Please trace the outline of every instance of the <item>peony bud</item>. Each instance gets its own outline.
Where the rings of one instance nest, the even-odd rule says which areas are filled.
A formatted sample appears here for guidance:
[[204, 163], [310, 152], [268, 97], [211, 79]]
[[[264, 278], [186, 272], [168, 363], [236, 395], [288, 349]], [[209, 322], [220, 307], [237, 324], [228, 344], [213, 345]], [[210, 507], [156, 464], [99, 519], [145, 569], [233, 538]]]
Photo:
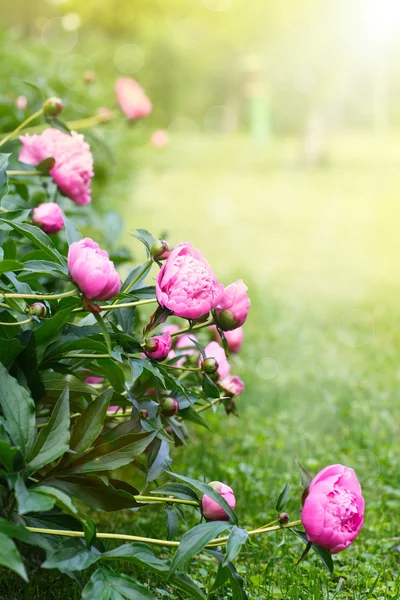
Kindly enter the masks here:
[[170, 253], [170, 247], [167, 241], [160, 239], [156, 241], [155, 241], [150, 250], [152, 257], [158, 260], [162, 260], [167, 259]]
[[[85, 379], [84, 383], [91, 385], [102, 384], [104, 380], [104, 377], [90, 376]], [[107, 410], [116, 409], [117, 409], [120, 407], [112, 406]]]
[[45, 233], [50, 234], [54, 234], [60, 231], [64, 226], [64, 218], [62, 210], [56, 202], [46, 202], [34, 208], [32, 215], [32, 222], [36, 225], [42, 228]]
[[23, 111], [27, 108], [28, 102], [27, 98], [25, 96], [21, 95], [17, 97], [16, 102], [16, 106], [18, 110]]
[[96, 79], [96, 76], [94, 72], [92, 71], [86, 71], [83, 76], [83, 80], [85, 84], [89, 85], [93, 83]]
[[167, 358], [172, 346], [172, 341], [171, 334], [167, 331], [160, 335], [156, 335], [152, 337], [147, 340], [144, 347], [144, 351], [147, 357], [151, 359], [161, 361]]
[[215, 358], [211, 357], [205, 359], [202, 364], [203, 371], [209, 375], [215, 374], [218, 370], [219, 364]]
[[179, 410], [179, 404], [177, 400], [171, 397], [167, 397], [161, 402], [161, 406], [163, 413], [167, 416], [172, 416], [176, 414]]
[[246, 320], [250, 306], [250, 300], [247, 295], [247, 287], [242, 280], [239, 280], [224, 288], [223, 294], [216, 308], [215, 313], [216, 321], [219, 328], [224, 331], [234, 330], [242, 325]]
[[289, 519], [289, 514], [284, 512], [279, 514], [279, 522], [280, 524], [284, 524], [288, 523]]
[[43, 112], [45, 116], [56, 117], [62, 112], [63, 108], [63, 102], [60, 98], [56, 97], [51, 97], [46, 100], [43, 105]]
[[[229, 516], [223, 508], [219, 506], [216, 502], [206, 495], [203, 495], [201, 504], [203, 517], [208, 521], [225, 520], [229, 520]], [[233, 511], [236, 505], [236, 500], [232, 488], [220, 482], [217, 481], [209, 483], [212, 488], [221, 494]]]
[[29, 310], [29, 314], [42, 318], [46, 317], [47, 313], [47, 309], [45, 305], [41, 302], [37, 302], [30, 305]]
[[149, 411], [146, 409], [144, 409], [139, 411], [139, 418], [143, 420], [148, 418], [149, 414]]

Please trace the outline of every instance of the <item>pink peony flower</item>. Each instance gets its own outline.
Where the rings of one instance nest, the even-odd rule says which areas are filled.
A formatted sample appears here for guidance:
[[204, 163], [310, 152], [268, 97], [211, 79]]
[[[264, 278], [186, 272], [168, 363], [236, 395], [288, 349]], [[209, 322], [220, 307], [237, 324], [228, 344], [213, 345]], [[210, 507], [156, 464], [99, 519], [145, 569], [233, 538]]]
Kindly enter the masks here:
[[302, 510], [301, 519], [307, 535], [308, 540], [324, 548], [333, 554], [345, 550], [354, 540], [358, 535], [363, 525], [364, 517], [364, 500], [362, 496], [362, 491], [354, 470], [339, 464], [326, 467], [315, 476], [310, 485], [309, 492]]
[[128, 119], [134, 119], [146, 117], [152, 112], [152, 104], [141, 86], [133, 79], [126, 77], [122, 77], [117, 80], [115, 89], [119, 104], [122, 110]]
[[231, 396], [239, 396], [244, 390], [244, 384], [240, 377], [236, 376], [229, 375], [222, 379], [219, 383], [220, 387]]
[[44, 160], [51, 157], [55, 159], [54, 167], [49, 172], [61, 192], [79, 205], [84, 205], [91, 202], [91, 195], [90, 185], [93, 174], [93, 158], [88, 144], [84, 140], [83, 135], [74, 132], [70, 135], [57, 129], [49, 128], [39, 135], [27, 135], [20, 137], [22, 144], [19, 160], [24, 163], [35, 166], [39, 165]]
[[172, 341], [171, 334], [167, 331], [160, 335], [156, 335], [148, 339], [145, 346], [145, 353], [148, 358], [161, 361], [167, 358], [171, 350], [172, 345]]
[[[228, 346], [229, 351], [233, 353], [238, 353], [241, 349], [243, 342], [244, 334], [243, 327], [239, 327], [233, 330], [225, 331], [224, 333]], [[221, 343], [223, 343], [218, 333], [216, 326], [212, 326], [215, 332], [217, 340]]]
[[[103, 383], [104, 379], [103, 377], [91, 376], [90, 376], [85, 379], [84, 383], [89, 384], [99, 384]], [[110, 409], [116, 407], [109, 407]]]
[[57, 203], [51, 202], [44, 203], [34, 208], [32, 215], [32, 222], [36, 225], [40, 226], [43, 230], [45, 232], [49, 234], [55, 234], [63, 228], [64, 224], [63, 212]]
[[[218, 363], [218, 371], [219, 380], [223, 380], [230, 375], [230, 366], [228, 361], [226, 357], [224, 349], [216, 342], [212, 340], [205, 348], [205, 353], [207, 358], [215, 358]], [[198, 365], [201, 366], [202, 358]]]
[[21, 95], [17, 97], [16, 102], [16, 106], [18, 110], [23, 111], [27, 108], [28, 104], [28, 101], [26, 97], [22, 95]]
[[165, 130], [160, 129], [155, 131], [154, 131], [152, 135], [151, 136], [150, 141], [153, 146], [157, 148], [162, 148], [166, 146], [168, 144], [169, 138], [168, 132]]
[[156, 283], [156, 295], [160, 305], [169, 309], [176, 315], [190, 319], [195, 319], [205, 315], [219, 303], [224, 287], [219, 283], [210, 266], [199, 250], [194, 249], [191, 243], [187, 242], [179, 245], [172, 251], [157, 276]]
[[119, 292], [121, 285], [120, 279], [112, 261], [110, 260], [107, 252], [99, 248], [99, 245], [90, 238], [84, 238], [77, 242], [72, 243], [69, 248], [68, 255], [68, 266], [70, 274], [73, 280], [87, 299], [92, 300], [107, 300], [113, 297]]
[[238, 280], [225, 288], [221, 299], [216, 309], [216, 316], [219, 327], [224, 331], [233, 330], [243, 325], [247, 317], [250, 305], [250, 300], [247, 295], [247, 287], [242, 280]]
[[[202, 500], [202, 514], [207, 521], [224, 520], [229, 520], [229, 516], [223, 508], [219, 506], [216, 502], [206, 495], [203, 495]], [[236, 502], [233, 490], [228, 486], [220, 482], [216, 481], [208, 484], [214, 489], [219, 492], [226, 501], [232, 510], [235, 510]]]
[[109, 406], [108, 410], [106, 411], [109, 412], [115, 413], [121, 408], [118, 406], [113, 405], [115, 406]]

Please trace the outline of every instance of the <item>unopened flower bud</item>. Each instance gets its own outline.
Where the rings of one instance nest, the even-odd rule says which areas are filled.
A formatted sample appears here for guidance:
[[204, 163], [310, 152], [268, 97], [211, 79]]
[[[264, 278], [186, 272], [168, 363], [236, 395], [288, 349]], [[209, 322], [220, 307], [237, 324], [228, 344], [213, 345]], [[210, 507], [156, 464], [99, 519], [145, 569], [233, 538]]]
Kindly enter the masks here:
[[60, 98], [56, 97], [51, 97], [46, 100], [43, 105], [43, 111], [45, 116], [49, 116], [54, 117], [58, 116], [62, 111], [63, 109], [63, 102]]
[[152, 257], [158, 260], [162, 260], [167, 259], [170, 253], [170, 247], [167, 241], [161, 239], [156, 241], [155, 241], [150, 250]]
[[147, 340], [144, 346], [144, 351], [147, 357], [153, 360], [157, 360], [161, 361], [166, 359], [171, 351], [172, 343], [172, 339], [170, 333], [167, 331], [160, 335], [156, 335], [152, 337]]
[[[229, 516], [222, 507], [220, 507], [218, 503], [205, 494], [203, 495], [201, 505], [203, 517], [208, 521], [225, 520], [229, 520]], [[235, 509], [236, 502], [233, 489], [223, 483], [215, 480], [208, 485], [221, 494], [232, 510]]]
[[95, 73], [92, 71], [86, 71], [83, 76], [83, 79], [84, 83], [88, 85], [93, 83], [95, 81], [96, 77]]
[[161, 402], [161, 406], [163, 413], [167, 416], [172, 416], [176, 414], [178, 412], [179, 408], [179, 404], [177, 400], [171, 397], [167, 397]]
[[211, 357], [205, 359], [202, 364], [202, 367], [205, 373], [211, 375], [217, 372], [219, 365], [219, 364], [215, 358]]
[[279, 514], [279, 523], [284, 524], [288, 523], [289, 519], [289, 515], [286, 513], [284, 512]]
[[38, 317], [44, 318], [47, 314], [47, 310], [46, 306], [42, 303], [41, 302], [37, 302], [30, 305], [29, 310], [29, 314], [34, 315]]
[[232, 311], [228, 310], [223, 310], [217, 315], [216, 320], [219, 328], [224, 331], [234, 330], [237, 326], [235, 316]]
[[139, 411], [139, 418], [142, 419], [147, 419], [149, 414], [149, 411], [146, 409], [144, 409]]

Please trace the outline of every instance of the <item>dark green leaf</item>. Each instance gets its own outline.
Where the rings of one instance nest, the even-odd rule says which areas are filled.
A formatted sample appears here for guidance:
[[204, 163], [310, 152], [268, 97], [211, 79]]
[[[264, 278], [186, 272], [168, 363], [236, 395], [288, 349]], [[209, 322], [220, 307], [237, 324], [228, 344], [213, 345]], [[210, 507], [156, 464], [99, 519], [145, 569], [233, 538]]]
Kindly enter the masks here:
[[276, 504], [276, 510], [279, 514], [281, 512], [288, 501], [289, 501], [290, 497], [290, 488], [289, 483], [286, 483], [284, 487], [280, 493]]
[[[328, 551], [321, 547], [316, 544], [311, 544], [311, 548], [315, 551], [329, 572], [333, 575], [334, 568], [332, 556]], [[295, 529], [291, 529], [292, 532], [306, 544], [306, 548], [309, 543], [305, 532]], [[300, 560], [304, 557], [302, 556]]]
[[101, 433], [104, 421], [112, 394], [112, 390], [106, 390], [101, 396], [94, 400], [76, 420], [72, 428], [70, 444], [70, 448], [78, 454], [80, 454], [88, 449]]
[[3, 533], [0, 532], [0, 565], [4, 566], [12, 570], [22, 577], [26, 581], [28, 581], [28, 577], [23, 563], [18, 551], [12, 539]]
[[6, 259], [4, 259], [0, 261], [0, 274], [2, 274], [9, 271], [18, 271], [24, 268], [24, 265], [20, 262], [16, 260]]
[[18, 382], [10, 375], [2, 364], [0, 364], [0, 404], [2, 408], [5, 419], [5, 426], [14, 444], [20, 448], [22, 454], [26, 457], [29, 455], [33, 444], [35, 432], [35, 409], [33, 400], [27, 390], [18, 384]]
[[40, 162], [37, 166], [37, 170], [44, 175], [48, 175], [55, 165], [56, 160], [52, 157], [48, 157]]
[[167, 441], [155, 438], [150, 445], [147, 460], [147, 470], [146, 483], [150, 483], [156, 479], [169, 467], [172, 462], [169, 453], [169, 445]]
[[47, 123], [53, 128], [58, 129], [63, 132], [68, 134], [71, 135], [71, 132], [65, 122], [58, 118], [53, 116], [45, 115], [44, 117]]
[[210, 429], [208, 425], [202, 416], [196, 410], [189, 406], [189, 407], [186, 408], [179, 411], [179, 415], [183, 420], [187, 420], [202, 426], [206, 428], [206, 429]]
[[19, 451], [17, 447], [12, 446], [10, 442], [6, 440], [0, 440], [0, 464], [3, 464], [7, 470], [7, 471], [12, 472], [14, 468], [14, 460], [15, 456]]
[[42, 428], [39, 434], [31, 453], [29, 464], [30, 469], [34, 472], [49, 463], [58, 458], [68, 450], [70, 436], [69, 427], [70, 423], [69, 410], [69, 390], [66, 386], [59, 399], [46, 426]]
[[300, 475], [302, 487], [303, 489], [304, 490], [308, 488], [313, 478], [309, 472], [303, 467], [297, 459], [295, 459], [295, 462]]
[[72, 538], [62, 542], [54, 551], [49, 553], [46, 560], [41, 566], [48, 569], [57, 568], [61, 570], [80, 571], [89, 567], [100, 559], [101, 555], [95, 548], [87, 549], [81, 540]]
[[180, 499], [191, 500], [198, 501], [198, 497], [191, 487], [187, 485], [179, 483], [169, 483], [155, 490], [151, 491], [151, 493], [157, 495], [161, 495], [174, 496]]
[[167, 540], [172, 540], [175, 536], [177, 531], [178, 523], [178, 516], [176, 510], [171, 506], [165, 505], [165, 509], [167, 518]]
[[65, 267], [66, 262], [64, 258], [54, 246], [50, 238], [38, 227], [27, 224], [19, 224], [14, 221], [3, 218], [0, 221], [6, 223], [15, 230], [26, 237], [45, 253], [49, 259]]
[[243, 544], [248, 540], [248, 534], [247, 530], [233, 526], [228, 539], [226, 551], [226, 556], [222, 566], [226, 567], [228, 563], [233, 561], [239, 553]]
[[74, 222], [69, 218], [64, 216], [64, 222], [66, 237], [68, 245], [70, 245], [75, 242], [79, 241], [82, 239], [82, 235], [77, 228]]
[[234, 524], [237, 524], [237, 517], [221, 494], [215, 490], [209, 485], [181, 475], [174, 473], [169, 473], [174, 477], [182, 481], [186, 482], [190, 486], [203, 494], [205, 494], [213, 500], [226, 511], [229, 516], [232, 520]]
[[29, 531], [23, 526], [0, 518], [0, 532], [8, 536], [16, 539], [24, 543], [46, 549], [50, 549], [51, 545], [46, 537]]
[[139, 228], [133, 231], [130, 235], [131, 235], [143, 243], [148, 251], [149, 251], [149, 257], [150, 255], [150, 250], [155, 241], [155, 239], [150, 232], [145, 229]]
[[34, 491], [27, 488], [20, 474], [19, 474], [14, 488], [17, 501], [19, 514], [22, 515], [33, 512], [44, 512], [52, 509], [54, 505], [54, 500], [49, 497]]
[[2, 153], [4, 154], [0, 154], [0, 200], [8, 194], [9, 189], [8, 182], [8, 177], [7, 172], [8, 160], [11, 154], [6, 154]]
[[123, 598], [127, 600], [155, 600], [155, 598], [148, 588], [131, 577], [125, 575], [113, 573], [105, 569], [101, 568], [94, 573], [82, 592], [82, 600], [119, 600], [119, 598]]
[[203, 373], [203, 377], [202, 388], [206, 396], [210, 398], [216, 399], [220, 397], [220, 391], [218, 387], [216, 385], [206, 373]]
[[180, 544], [173, 558], [170, 570], [171, 574], [203, 549], [210, 541], [218, 536], [222, 532], [230, 527], [229, 523], [225, 521], [213, 521], [211, 522], [201, 523], [185, 533], [181, 540]]
[[[44, 320], [39, 328], [35, 330], [35, 337], [37, 345], [45, 345], [47, 346], [57, 339], [61, 331], [70, 318], [70, 316], [74, 308], [73, 306], [68, 306], [67, 308], [57, 311], [55, 315], [48, 319]], [[41, 352], [42, 357], [45, 349], [44, 348]]]

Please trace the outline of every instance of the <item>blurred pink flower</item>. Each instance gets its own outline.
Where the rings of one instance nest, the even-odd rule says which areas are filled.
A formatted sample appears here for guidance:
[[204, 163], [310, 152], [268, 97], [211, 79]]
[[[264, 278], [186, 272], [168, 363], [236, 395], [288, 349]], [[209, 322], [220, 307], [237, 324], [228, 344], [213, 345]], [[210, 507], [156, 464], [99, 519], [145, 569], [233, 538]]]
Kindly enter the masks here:
[[353, 469], [336, 463], [325, 468], [316, 475], [309, 486], [309, 492], [304, 504], [301, 515], [301, 519], [307, 535], [308, 540], [324, 548], [333, 554], [345, 550], [354, 540], [358, 535], [363, 525], [364, 519], [364, 501], [360, 484]]
[[110, 120], [112, 117], [112, 112], [109, 108], [105, 107], [101, 107], [97, 110], [97, 114], [100, 118], [102, 122], [106, 122]]
[[115, 89], [119, 104], [122, 110], [128, 119], [144, 118], [150, 114], [152, 110], [152, 103], [141, 86], [136, 81], [131, 78], [125, 77], [121, 77], [116, 82]]
[[[229, 520], [229, 516], [224, 509], [207, 495], [203, 495], [202, 500], [202, 514], [207, 521], [224, 520]], [[215, 490], [218, 491], [228, 504], [233, 511], [236, 505], [236, 500], [232, 488], [220, 482], [216, 481], [208, 484]]]
[[[207, 358], [215, 358], [218, 363], [218, 371], [219, 380], [223, 380], [230, 375], [230, 366], [228, 361], [226, 357], [224, 349], [216, 342], [212, 340], [205, 348], [205, 353]], [[202, 358], [199, 362], [199, 366], [201, 366]]]
[[228, 375], [222, 379], [219, 383], [220, 387], [230, 395], [233, 396], [237, 396], [241, 394], [244, 390], [244, 384], [240, 377], [233, 375]]
[[40, 226], [43, 230], [45, 232], [49, 234], [55, 234], [63, 228], [64, 224], [63, 212], [57, 203], [51, 202], [44, 203], [34, 208], [32, 215], [32, 222], [36, 225]]
[[20, 161], [30, 165], [37, 166], [44, 160], [51, 157], [55, 159], [54, 167], [49, 172], [62, 193], [79, 205], [84, 205], [91, 202], [91, 195], [90, 185], [93, 174], [93, 158], [89, 146], [82, 135], [74, 132], [70, 135], [54, 128], [49, 128], [39, 135], [29, 135], [21, 136], [22, 147], [19, 157]]
[[151, 136], [150, 141], [153, 146], [157, 148], [162, 148], [168, 145], [169, 139], [168, 131], [160, 129], [155, 131], [154, 131]]
[[223, 287], [218, 281], [211, 268], [199, 250], [194, 249], [191, 243], [187, 242], [177, 246], [171, 253], [157, 275], [156, 284], [156, 295], [160, 305], [169, 309], [176, 315], [190, 319], [195, 319], [205, 315], [212, 309], [216, 307], [222, 295]]
[[[99, 384], [103, 382], [105, 378], [101, 377], [95, 376], [90, 376], [85, 379], [84, 383], [89, 384]], [[112, 408], [111, 406], [110, 408]]]
[[28, 104], [28, 101], [26, 97], [22, 95], [21, 95], [17, 97], [16, 102], [16, 106], [18, 110], [23, 111], [27, 108]]
[[[229, 351], [233, 353], [238, 353], [241, 349], [243, 343], [244, 333], [242, 326], [233, 330], [225, 331], [224, 333], [228, 346]], [[216, 326], [211, 326], [215, 332], [216, 337], [218, 342], [223, 343], [217, 329]]]
[[68, 266], [70, 274], [73, 280], [87, 299], [91, 300], [107, 300], [113, 297], [119, 292], [121, 285], [119, 276], [107, 252], [99, 248], [99, 245], [90, 238], [84, 238], [77, 242], [72, 243], [69, 248], [68, 255]]

